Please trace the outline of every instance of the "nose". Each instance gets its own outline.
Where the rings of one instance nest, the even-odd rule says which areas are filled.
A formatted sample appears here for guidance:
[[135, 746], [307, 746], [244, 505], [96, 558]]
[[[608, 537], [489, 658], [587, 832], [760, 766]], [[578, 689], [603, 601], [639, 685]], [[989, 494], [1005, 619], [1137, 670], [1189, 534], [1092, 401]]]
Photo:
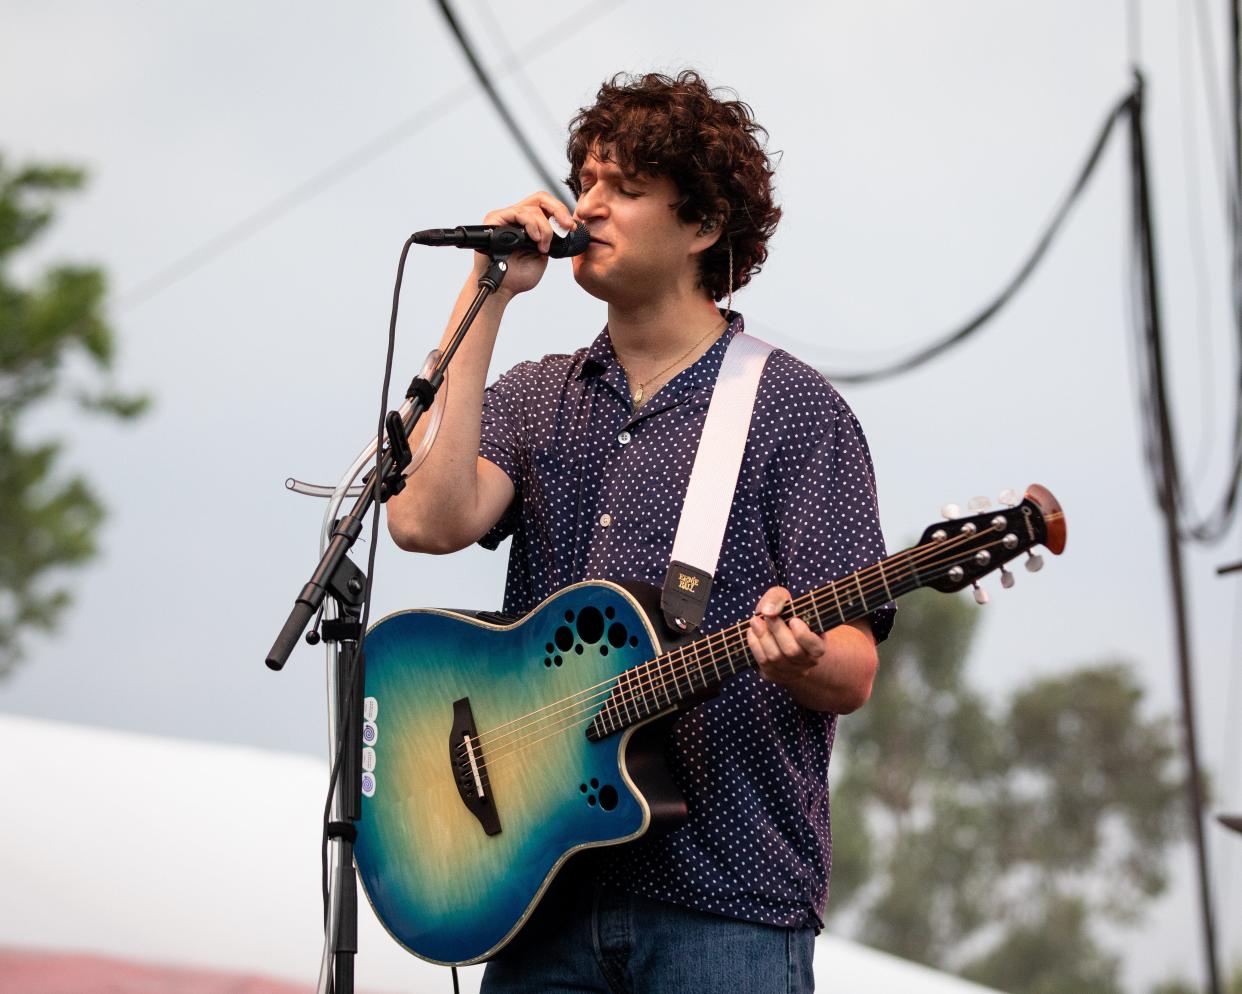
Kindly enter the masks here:
[[601, 184], [595, 184], [581, 194], [578, 200], [574, 213], [576, 219], [585, 221], [606, 216], [608, 212], [606, 199], [597, 194]]

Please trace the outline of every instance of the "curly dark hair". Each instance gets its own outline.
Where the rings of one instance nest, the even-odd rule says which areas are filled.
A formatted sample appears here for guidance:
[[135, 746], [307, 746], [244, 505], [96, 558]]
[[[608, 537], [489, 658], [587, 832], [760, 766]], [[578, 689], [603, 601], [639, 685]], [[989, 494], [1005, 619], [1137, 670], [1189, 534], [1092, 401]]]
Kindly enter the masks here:
[[763, 146], [769, 134], [755, 120], [750, 106], [739, 100], [720, 100], [697, 72], [685, 69], [674, 78], [656, 73], [634, 76], [622, 73], [603, 83], [592, 106], [581, 108], [570, 123], [567, 152], [571, 168], [567, 183], [576, 197], [582, 193], [578, 175], [589, 152], [614, 163], [627, 173], [668, 176], [684, 198], [676, 206], [680, 219], [705, 225], [724, 224], [722, 236], [701, 255], [700, 284], [716, 302], [727, 296], [729, 285], [729, 244], [733, 254], [733, 288], [744, 287], [767, 259], [767, 244], [783, 212], [774, 202], [772, 186], [773, 166]]

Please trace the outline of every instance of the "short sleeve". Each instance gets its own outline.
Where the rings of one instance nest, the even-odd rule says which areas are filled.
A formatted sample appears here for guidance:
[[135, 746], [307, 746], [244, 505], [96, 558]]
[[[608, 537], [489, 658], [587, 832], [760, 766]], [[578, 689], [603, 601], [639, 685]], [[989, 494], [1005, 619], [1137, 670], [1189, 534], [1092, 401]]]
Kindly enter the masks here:
[[484, 391], [480, 428], [480, 456], [497, 465], [510, 479], [514, 486], [515, 496], [496, 524], [479, 539], [479, 544], [490, 550], [496, 550], [501, 542], [513, 533], [518, 524], [523, 494], [522, 466], [523, 438], [521, 415], [521, 401], [527, 389], [533, 363], [525, 362], [508, 371]]
[[[765, 512], [770, 537], [775, 530], [773, 553], [780, 581], [796, 597], [878, 562], [887, 552], [879, 520], [874, 472], [869, 449], [860, 424], [846, 402], [822, 379], [822, 389], [804, 393], [798, 426], [791, 426], [773, 459], [771, 485], [767, 488]], [[888, 637], [897, 608], [890, 602], [868, 615], [877, 643]]]

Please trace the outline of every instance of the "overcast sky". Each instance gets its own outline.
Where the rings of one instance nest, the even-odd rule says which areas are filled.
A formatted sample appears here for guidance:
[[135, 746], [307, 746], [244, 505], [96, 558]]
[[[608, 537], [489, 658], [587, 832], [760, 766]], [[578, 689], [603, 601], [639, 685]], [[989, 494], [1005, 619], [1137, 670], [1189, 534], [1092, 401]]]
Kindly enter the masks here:
[[[374, 427], [392, 281], [402, 241], [413, 228], [471, 223], [539, 185], [480, 94], [431, 3], [351, 5], [4, 1], [0, 49], [0, 149], [9, 161], [68, 160], [90, 169], [89, 191], [64, 203], [57, 227], [19, 267], [28, 274], [52, 258], [99, 262], [111, 276], [120, 383], [155, 395], [155, 411], [135, 427], [72, 422], [67, 408], [43, 411], [31, 435], [72, 433], [65, 463], [88, 473], [111, 508], [101, 560], [73, 579], [78, 602], [59, 636], [33, 642], [30, 661], [0, 690], [0, 711], [321, 754], [325, 737], [322, 652], [302, 647], [282, 674], [268, 673], [261, 660], [316, 560], [321, 503], [285, 492], [286, 476], [334, 483]], [[735, 301], [754, 333], [824, 367], [854, 369], [900, 354], [970, 317], [1014, 272], [1076, 172], [1105, 113], [1130, 85], [1125, 6], [1119, 3], [714, 3], [709, 14], [645, 0], [565, 4], [459, 4], [464, 23], [550, 168], [563, 172], [563, 124], [612, 71], [696, 67], [752, 104], [779, 155], [778, 194], [786, 212], [763, 273]], [[1127, 172], [1125, 143], [1114, 139], [1084, 199], [1042, 267], [1008, 310], [967, 346], [898, 380], [843, 389], [872, 445], [889, 548], [908, 544], [948, 502], [1043, 482], [1063, 501], [1070, 531], [1066, 554], [1006, 592], [993, 588], [970, 671], [990, 691], [1105, 657], [1132, 661], [1156, 711], [1174, 712], [1178, 698], [1162, 528], [1141, 457], [1126, 286]], [[1223, 487], [1232, 397], [1218, 119], [1209, 120], [1190, 4], [1142, 3], [1137, 43], [1149, 75], [1149, 121], [1169, 358], [1185, 472], [1202, 506]], [[1242, 556], [1242, 528], [1216, 547], [1186, 552], [1202, 748], [1223, 810], [1242, 811], [1239, 653], [1242, 580], [1213, 570]], [[504, 556], [475, 549], [442, 559], [402, 555], [383, 540], [377, 564], [374, 616], [409, 606], [497, 606], [503, 586]], [[552, 263], [542, 287], [512, 307], [493, 362], [494, 376], [522, 358], [580, 347], [601, 329], [604, 308], [573, 285], [568, 264]], [[401, 311], [396, 383], [405, 384], [434, 344], [469, 263], [458, 252], [412, 254]], [[1130, 977], [1198, 974], [1197, 910], [1183, 851], [1175, 891], [1125, 943]], [[1225, 950], [1242, 958], [1242, 841], [1211, 826]], [[204, 246], [206, 263], [157, 289], [148, 281]], [[210, 246], [250, 218], [249, 235], [212, 254]], [[1218, 80], [1227, 63], [1222, 30], [1212, 29]]]

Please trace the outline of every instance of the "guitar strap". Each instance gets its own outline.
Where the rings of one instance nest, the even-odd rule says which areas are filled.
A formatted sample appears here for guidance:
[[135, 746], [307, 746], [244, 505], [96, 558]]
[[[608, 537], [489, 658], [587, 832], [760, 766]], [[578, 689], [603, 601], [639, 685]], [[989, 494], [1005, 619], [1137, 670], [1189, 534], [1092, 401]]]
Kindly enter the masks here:
[[661, 606], [666, 622], [675, 632], [688, 633], [697, 630], [704, 617], [741, 466], [760, 379], [773, 346], [741, 332], [730, 341], [717, 378], [694, 461], [661, 596]]

